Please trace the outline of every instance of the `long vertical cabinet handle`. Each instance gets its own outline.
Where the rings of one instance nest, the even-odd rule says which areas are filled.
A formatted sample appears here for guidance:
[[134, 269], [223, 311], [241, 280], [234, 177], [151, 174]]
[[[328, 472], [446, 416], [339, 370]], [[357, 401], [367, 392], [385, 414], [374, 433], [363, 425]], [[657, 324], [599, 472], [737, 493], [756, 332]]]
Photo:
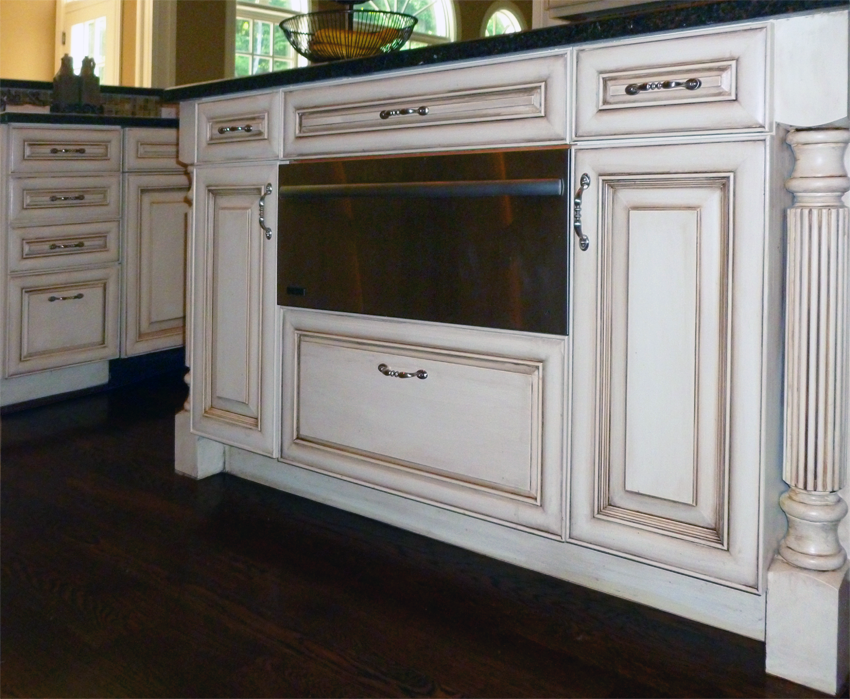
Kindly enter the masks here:
[[573, 225], [575, 233], [579, 240], [579, 246], [582, 251], [586, 251], [589, 247], [589, 238], [582, 232], [581, 219], [582, 196], [584, 191], [590, 187], [590, 176], [585, 173], [581, 175], [579, 188], [576, 193], [574, 200]]
[[273, 188], [271, 183], [267, 183], [261, 196], [259, 202], [259, 224], [264, 233], [267, 240], [272, 239], [272, 229], [265, 225], [265, 196], [272, 194]]

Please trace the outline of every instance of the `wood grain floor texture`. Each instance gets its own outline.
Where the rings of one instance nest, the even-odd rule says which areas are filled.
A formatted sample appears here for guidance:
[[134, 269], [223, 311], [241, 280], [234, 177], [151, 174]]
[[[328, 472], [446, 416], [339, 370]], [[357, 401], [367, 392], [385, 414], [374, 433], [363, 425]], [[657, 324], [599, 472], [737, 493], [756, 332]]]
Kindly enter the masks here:
[[223, 474], [198, 482], [173, 474], [173, 416], [184, 398], [180, 377], [168, 376], [141, 385], [4, 415], [2, 422], [2, 621], [0, 625], [0, 692], [7, 697], [388, 697], [427, 696], [512, 697], [818, 697], [814, 691], [764, 675], [764, 645], [579, 587]]

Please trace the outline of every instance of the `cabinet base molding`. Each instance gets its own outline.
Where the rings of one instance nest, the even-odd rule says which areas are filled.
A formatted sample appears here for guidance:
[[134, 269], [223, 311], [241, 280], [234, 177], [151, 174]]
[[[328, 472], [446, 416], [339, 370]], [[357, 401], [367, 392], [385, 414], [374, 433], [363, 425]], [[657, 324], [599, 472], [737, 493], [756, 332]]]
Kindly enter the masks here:
[[848, 680], [848, 667], [850, 663], [850, 582], [848, 578], [849, 562], [836, 570], [824, 572], [809, 570], [794, 566], [777, 556], [768, 570], [766, 641], [766, 669], [769, 674], [775, 675], [829, 694], [838, 694]]
[[175, 472], [199, 480], [223, 471], [225, 467], [225, 445], [191, 433], [191, 413], [185, 409], [175, 415]]
[[89, 388], [106, 384], [109, 380], [109, 361], [102, 361], [57, 369], [0, 380], [0, 407]]
[[351, 512], [579, 585], [649, 606], [758, 640], [764, 640], [764, 597], [719, 585], [572, 544], [517, 530], [346, 481], [229, 446], [225, 450], [226, 472], [252, 481]]

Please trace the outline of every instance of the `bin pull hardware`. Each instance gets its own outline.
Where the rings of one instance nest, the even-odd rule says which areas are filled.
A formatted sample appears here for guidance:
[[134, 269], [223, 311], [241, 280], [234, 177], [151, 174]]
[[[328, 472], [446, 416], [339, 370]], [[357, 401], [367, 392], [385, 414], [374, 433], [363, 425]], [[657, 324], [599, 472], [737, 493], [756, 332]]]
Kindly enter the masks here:
[[387, 365], [382, 363], [378, 366], [378, 370], [384, 375], [390, 377], [395, 377], [404, 379], [409, 378], [414, 378], [424, 379], [428, 378], [428, 373], [424, 370], [418, 370], [415, 372], [409, 372], [394, 370], [390, 369]]

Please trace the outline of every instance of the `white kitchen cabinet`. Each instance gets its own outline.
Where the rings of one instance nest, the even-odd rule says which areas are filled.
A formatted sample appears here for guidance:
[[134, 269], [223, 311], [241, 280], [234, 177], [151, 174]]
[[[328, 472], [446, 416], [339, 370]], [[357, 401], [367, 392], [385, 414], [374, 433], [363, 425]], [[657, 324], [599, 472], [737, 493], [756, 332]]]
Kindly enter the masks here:
[[574, 254], [573, 414], [571, 428], [571, 539], [714, 580], [753, 589], [759, 587], [759, 496], [761, 463], [762, 323], [765, 266], [764, 141], [576, 150], [575, 179], [588, 175], [589, 183], [581, 195], [581, 225], [590, 247]]
[[125, 256], [124, 269], [124, 321], [123, 356], [130, 356], [182, 346], [185, 321], [185, 273], [189, 180], [187, 174], [131, 174], [124, 177], [125, 214], [124, 235]]
[[275, 159], [280, 158], [283, 136], [281, 91], [276, 90], [266, 93], [201, 102], [197, 107], [197, 122], [195, 126], [197, 137], [195, 157], [192, 162], [226, 162], [230, 161]]
[[242, 166], [198, 167], [194, 173], [193, 323], [191, 412], [193, 430], [198, 434], [264, 454], [277, 455], [275, 407], [278, 393], [275, 348], [276, 288], [277, 164]]
[[563, 435], [565, 338], [288, 308], [283, 311], [283, 421], [281, 459], [311, 469], [543, 535], [562, 539], [565, 484]]

